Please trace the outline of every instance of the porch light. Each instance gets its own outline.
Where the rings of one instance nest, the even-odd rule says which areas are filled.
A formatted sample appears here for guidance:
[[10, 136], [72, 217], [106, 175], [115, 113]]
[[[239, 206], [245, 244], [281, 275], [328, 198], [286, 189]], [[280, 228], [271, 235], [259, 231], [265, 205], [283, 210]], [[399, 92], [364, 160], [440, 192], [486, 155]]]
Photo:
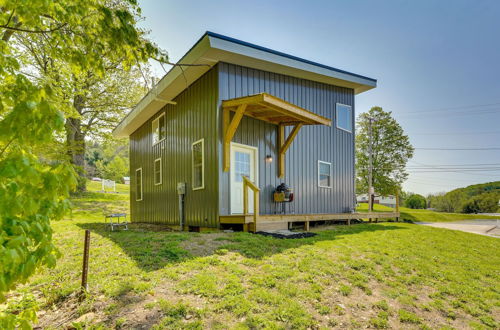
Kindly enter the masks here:
[[268, 163], [272, 163], [273, 161], [273, 159], [271, 155], [267, 155], [265, 159], [265, 162]]

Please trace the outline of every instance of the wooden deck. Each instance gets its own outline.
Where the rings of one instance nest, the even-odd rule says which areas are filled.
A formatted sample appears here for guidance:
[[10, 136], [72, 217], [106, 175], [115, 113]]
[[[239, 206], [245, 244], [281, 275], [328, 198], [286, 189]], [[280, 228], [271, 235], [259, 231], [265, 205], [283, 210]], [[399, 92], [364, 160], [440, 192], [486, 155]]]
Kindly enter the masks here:
[[324, 214], [287, 214], [265, 215], [259, 215], [257, 221], [257, 228], [255, 228], [254, 218], [253, 214], [247, 214], [220, 216], [219, 220], [221, 224], [239, 224], [243, 225], [243, 230], [246, 231], [273, 230], [284, 229], [288, 229], [288, 224], [296, 222], [304, 223], [304, 229], [308, 231], [310, 222], [336, 220], [345, 221], [348, 225], [352, 219], [372, 219], [395, 218], [400, 218], [400, 212], [372, 212], [370, 213], [346, 213]]

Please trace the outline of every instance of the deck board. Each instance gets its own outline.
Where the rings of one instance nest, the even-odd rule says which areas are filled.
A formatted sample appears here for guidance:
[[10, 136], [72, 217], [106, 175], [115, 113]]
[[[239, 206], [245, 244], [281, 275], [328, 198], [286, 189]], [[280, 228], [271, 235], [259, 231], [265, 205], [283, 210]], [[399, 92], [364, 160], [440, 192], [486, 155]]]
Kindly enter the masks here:
[[[339, 220], [366, 219], [400, 218], [400, 212], [374, 212], [368, 213], [346, 213], [324, 214], [285, 214], [263, 215], [259, 215], [257, 223], [264, 224], [280, 223], [301, 222], [320, 221]], [[248, 224], [253, 223], [253, 215], [246, 215], [242, 214], [240, 215], [236, 215], [220, 216], [219, 219], [221, 224]]]

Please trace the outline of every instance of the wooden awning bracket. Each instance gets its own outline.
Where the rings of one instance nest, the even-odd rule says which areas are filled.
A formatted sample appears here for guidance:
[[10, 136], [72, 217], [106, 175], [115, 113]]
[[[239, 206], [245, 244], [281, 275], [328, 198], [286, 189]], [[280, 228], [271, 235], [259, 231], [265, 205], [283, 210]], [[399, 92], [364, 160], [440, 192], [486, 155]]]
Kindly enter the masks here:
[[223, 158], [223, 169], [225, 172], [229, 171], [230, 165], [230, 144], [233, 137], [240, 123], [247, 106], [247, 104], [240, 104], [237, 109], [236, 112], [231, 121], [230, 120], [230, 111], [227, 109], [223, 109], [223, 122], [224, 130], [223, 153], [224, 151]]
[[285, 141], [285, 135], [284, 131], [285, 125], [281, 123], [278, 128], [278, 145], [279, 149], [278, 166], [279, 171], [278, 175], [280, 178], [284, 178], [285, 172], [285, 158], [286, 152], [290, 146], [297, 135], [299, 131], [303, 126], [301, 122], [294, 125], [292, 130], [288, 136]]
[[[285, 172], [285, 156], [286, 152], [297, 135], [301, 127], [305, 125], [322, 125], [331, 126], [331, 120], [283, 100], [267, 93], [262, 93], [253, 95], [222, 101], [223, 129], [223, 171], [226, 172], [230, 170], [230, 144], [242, 119], [243, 114], [278, 126], [278, 140], [277, 149], [279, 165], [279, 177], [283, 179]], [[285, 125], [294, 127], [285, 141], [284, 130]], [[236, 112], [231, 120], [230, 115], [231, 111]]]

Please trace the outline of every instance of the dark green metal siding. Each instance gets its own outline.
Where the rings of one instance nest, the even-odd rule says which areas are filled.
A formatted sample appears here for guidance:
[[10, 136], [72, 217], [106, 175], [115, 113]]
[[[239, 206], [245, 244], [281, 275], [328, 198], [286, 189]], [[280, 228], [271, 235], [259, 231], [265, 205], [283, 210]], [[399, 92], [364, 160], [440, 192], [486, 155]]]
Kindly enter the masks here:
[[[186, 182], [185, 216], [187, 225], [207, 227], [218, 227], [218, 203], [217, 130], [216, 113], [218, 78], [216, 69], [212, 69], [190, 86], [175, 99], [176, 105], [167, 105], [151, 118], [135, 132], [130, 137], [131, 206], [132, 222], [143, 222], [164, 223], [174, 225], [179, 224], [178, 197], [176, 188], [178, 182]], [[192, 179], [192, 164], [191, 147], [192, 143], [204, 138], [205, 168], [205, 188], [193, 191], [191, 187]], [[166, 126], [166, 139], [153, 146], [151, 134], [151, 122], [161, 114], [165, 112]], [[135, 201], [135, 170], [141, 167], [143, 172], [143, 201]], [[162, 157], [163, 184], [154, 186], [154, 177], [153, 173], [154, 159]]]
[[[223, 100], [265, 92], [269, 93], [332, 120], [332, 127], [322, 126], [304, 126], [286, 153], [284, 180], [278, 178], [277, 167], [277, 126], [245, 116], [244, 117], [232, 141], [256, 147], [259, 151], [259, 160], [260, 214], [274, 214], [277, 210], [276, 205], [272, 200], [272, 193], [278, 184], [285, 182], [293, 188], [295, 193], [294, 210], [297, 214], [333, 213], [348, 212], [354, 207], [355, 200], [354, 179], [354, 134], [336, 128], [335, 107], [336, 103], [351, 105], [353, 109], [352, 117], [354, 121], [354, 90], [333, 86], [287, 76], [224, 63], [219, 63], [219, 107]], [[219, 178], [220, 195], [219, 210], [221, 215], [227, 215], [230, 211], [229, 172], [223, 172], [220, 165]], [[333, 168], [333, 188], [318, 188], [318, 160], [330, 162]], [[266, 155], [271, 155], [274, 160], [271, 164], [265, 162]], [[222, 140], [219, 138], [219, 148], [222, 148]], [[220, 154], [218, 164], [222, 164], [222, 158]], [[291, 129], [287, 127], [285, 134], [289, 133]]]

